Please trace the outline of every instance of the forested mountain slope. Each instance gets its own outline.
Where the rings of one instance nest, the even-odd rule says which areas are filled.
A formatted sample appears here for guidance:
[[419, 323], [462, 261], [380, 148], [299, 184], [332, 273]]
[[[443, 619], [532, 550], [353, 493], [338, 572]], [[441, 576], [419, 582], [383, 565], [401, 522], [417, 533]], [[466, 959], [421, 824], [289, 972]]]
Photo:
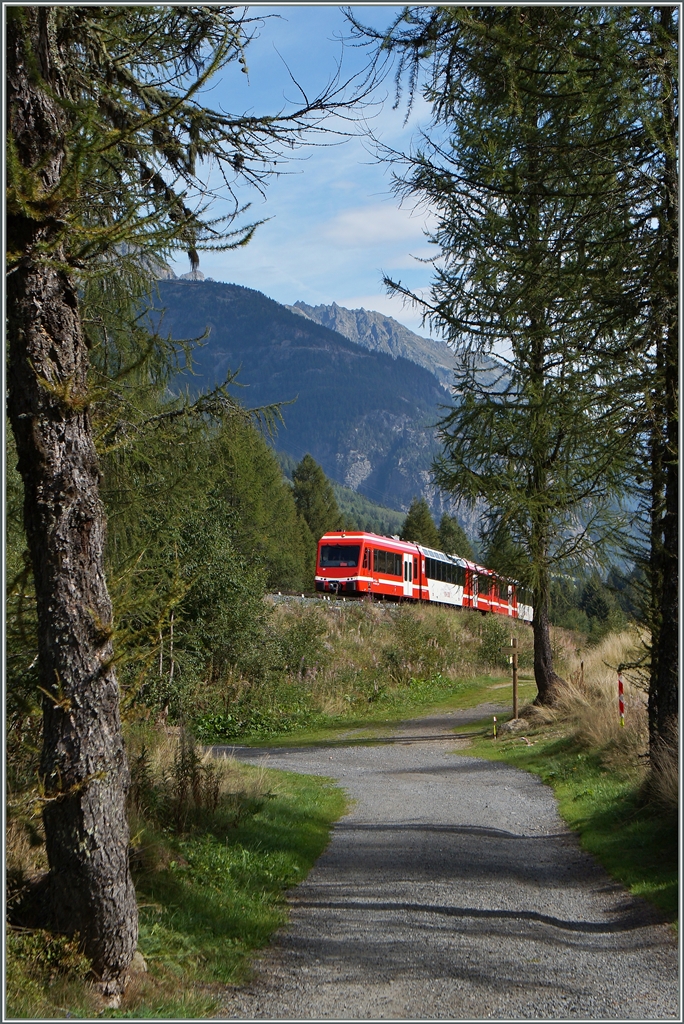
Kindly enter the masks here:
[[201, 336], [209, 327], [209, 338], [194, 353], [195, 377], [183, 378], [193, 389], [221, 382], [230, 371], [239, 370], [237, 394], [242, 403], [252, 407], [278, 402], [294, 402], [283, 407], [284, 425], [279, 428], [275, 446], [298, 460], [308, 451], [330, 477], [387, 506], [406, 510], [415, 494], [425, 494], [436, 513], [442, 510], [443, 500], [431, 483], [430, 463], [439, 449], [434, 426], [448, 397], [431, 372], [404, 358], [369, 350], [251, 289], [211, 281], [159, 280], [159, 305], [165, 309], [162, 331], [177, 339]]

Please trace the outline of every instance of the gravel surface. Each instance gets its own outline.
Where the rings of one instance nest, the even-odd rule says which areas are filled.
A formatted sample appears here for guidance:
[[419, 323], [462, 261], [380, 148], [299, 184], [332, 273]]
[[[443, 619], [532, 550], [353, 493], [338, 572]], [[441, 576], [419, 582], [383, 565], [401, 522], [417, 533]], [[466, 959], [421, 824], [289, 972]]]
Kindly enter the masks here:
[[338, 778], [355, 803], [335, 827], [330, 844], [305, 881], [290, 893], [292, 919], [255, 963], [255, 977], [249, 986], [225, 991], [223, 1017], [241, 1020], [512, 1019], [679, 1020], [678, 952], [670, 929], [647, 904], [630, 896], [598, 867], [559, 818], [551, 790], [533, 776], [513, 768], [453, 753], [459, 743], [449, 730], [499, 709], [486, 706], [407, 722], [392, 738], [372, 746], [261, 749], [227, 748], [246, 762]]

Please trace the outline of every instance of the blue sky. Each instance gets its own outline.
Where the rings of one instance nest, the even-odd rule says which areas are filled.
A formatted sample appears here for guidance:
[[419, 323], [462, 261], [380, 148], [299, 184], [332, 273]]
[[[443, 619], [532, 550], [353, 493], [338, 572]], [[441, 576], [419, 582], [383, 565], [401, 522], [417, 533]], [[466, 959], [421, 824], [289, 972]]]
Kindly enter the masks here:
[[[431, 332], [421, 325], [419, 312], [386, 294], [382, 282], [383, 271], [418, 291], [428, 288], [431, 268], [415, 260], [435, 254], [423, 235], [428, 215], [403, 204], [391, 193], [389, 169], [375, 161], [367, 141], [358, 136], [339, 144], [305, 147], [283, 166], [283, 175], [270, 181], [265, 198], [245, 190], [239, 198], [253, 202], [248, 217], [256, 219], [268, 218], [247, 247], [228, 253], [202, 253], [200, 270], [217, 280], [253, 287], [280, 302], [337, 303], [341, 306], [381, 310], [424, 335]], [[362, 67], [368, 57], [358, 48], [342, 46], [340, 37], [350, 35], [342, 10], [336, 5], [285, 5], [249, 7], [249, 14], [264, 16], [258, 38], [247, 48], [248, 77], [233, 63], [213, 81], [205, 101], [237, 113], [273, 113], [298, 98], [287, 68], [310, 93], [321, 90], [332, 76], [341, 57], [343, 79]], [[374, 134], [396, 149], [406, 149], [427, 109], [420, 100], [405, 126], [406, 107], [393, 111], [393, 80], [391, 74], [374, 96], [375, 102], [368, 115]], [[386, 27], [401, 8], [389, 5], [359, 6], [354, 7], [358, 19], [378, 27]], [[178, 274], [187, 272], [187, 266], [180, 257], [174, 268]], [[221, 203], [216, 201], [211, 213], [221, 214]]]

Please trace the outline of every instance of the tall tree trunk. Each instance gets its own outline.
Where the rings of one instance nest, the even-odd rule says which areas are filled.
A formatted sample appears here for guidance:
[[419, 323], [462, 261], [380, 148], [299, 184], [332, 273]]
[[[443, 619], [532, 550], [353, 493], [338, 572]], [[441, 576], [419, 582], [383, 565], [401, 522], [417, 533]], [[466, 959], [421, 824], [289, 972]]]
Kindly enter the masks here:
[[[44, 735], [41, 762], [47, 855], [50, 869], [48, 893], [51, 926], [70, 934], [78, 933], [106, 994], [117, 994], [137, 942], [137, 907], [128, 864], [128, 829], [124, 808], [129, 778], [121, 732], [118, 687], [113, 664], [112, 611], [104, 574], [105, 513], [99, 496], [99, 473], [88, 409], [87, 350], [79, 316], [76, 286], [59, 261], [63, 254], [55, 237], [60, 216], [49, 195], [59, 183], [64, 160], [63, 116], [59, 105], [45, 86], [59, 94], [58, 58], [53, 31], [54, 8], [24, 7], [8, 19], [7, 90], [9, 131], [18, 161], [30, 174], [38, 171], [45, 196], [45, 216], [35, 205], [30, 214], [15, 208], [9, 212], [7, 224], [9, 248], [24, 255], [8, 279], [9, 392], [8, 411], [18, 450], [18, 467], [24, 483], [24, 519], [36, 588]], [[50, 249], [51, 260], [40, 255]]]
[[[652, 397], [652, 411], [653, 421], [650, 440], [649, 552], [648, 575], [650, 595], [649, 620], [651, 634], [650, 671], [648, 706], [650, 747], [654, 750], [658, 742], [660, 658], [661, 642], [663, 579], [663, 520], [665, 493], [664, 448], [662, 435], [663, 413], [663, 397], [659, 392], [658, 383], [662, 378], [656, 366], [656, 383]], [[660, 362], [660, 351], [656, 359]]]
[[679, 185], [677, 164], [678, 128], [677, 86], [668, 46], [676, 53], [678, 31], [671, 8], [659, 7], [656, 14], [664, 33], [660, 51], [662, 102], [662, 144], [664, 152], [663, 197], [659, 219], [659, 231], [662, 241], [662, 263], [656, 276], [655, 287], [660, 292], [657, 317], [656, 419], [655, 428], [658, 457], [652, 465], [653, 490], [652, 513], [656, 520], [652, 534], [655, 549], [651, 555], [654, 562], [652, 604], [653, 625], [651, 674], [649, 694], [650, 759], [656, 768], [667, 747], [674, 749], [678, 742], [679, 666], [679, 581], [678, 577], [679, 515], [678, 431], [679, 385], [678, 248], [679, 227], [678, 208]]
[[553, 668], [553, 657], [551, 645], [548, 611], [549, 603], [549, 588], [547, 579], [543, 579], [538, 582], [533, 591], [534, 608], [533, 613], [533, 664], [537, 695], [534, 703], [549, 706], [555, 702], [558, 689], [564, 685], [564, 680], [556, 674]]

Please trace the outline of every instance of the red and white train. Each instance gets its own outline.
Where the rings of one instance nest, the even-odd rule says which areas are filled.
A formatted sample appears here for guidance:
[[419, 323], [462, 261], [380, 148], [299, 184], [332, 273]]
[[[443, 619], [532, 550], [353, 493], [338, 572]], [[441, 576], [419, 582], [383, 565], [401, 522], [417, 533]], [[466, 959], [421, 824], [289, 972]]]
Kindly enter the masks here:
[[364, 532], [339, 531], [326, 533], [317, 544], [316, 591], [358, 597], [366, 595], [397, 600], [426, 601], [499, 614], [531, 622], [533, 614], [531, 595], [526, 589], [486, 568], [455, 555], [450, 555], [417, 544]]

